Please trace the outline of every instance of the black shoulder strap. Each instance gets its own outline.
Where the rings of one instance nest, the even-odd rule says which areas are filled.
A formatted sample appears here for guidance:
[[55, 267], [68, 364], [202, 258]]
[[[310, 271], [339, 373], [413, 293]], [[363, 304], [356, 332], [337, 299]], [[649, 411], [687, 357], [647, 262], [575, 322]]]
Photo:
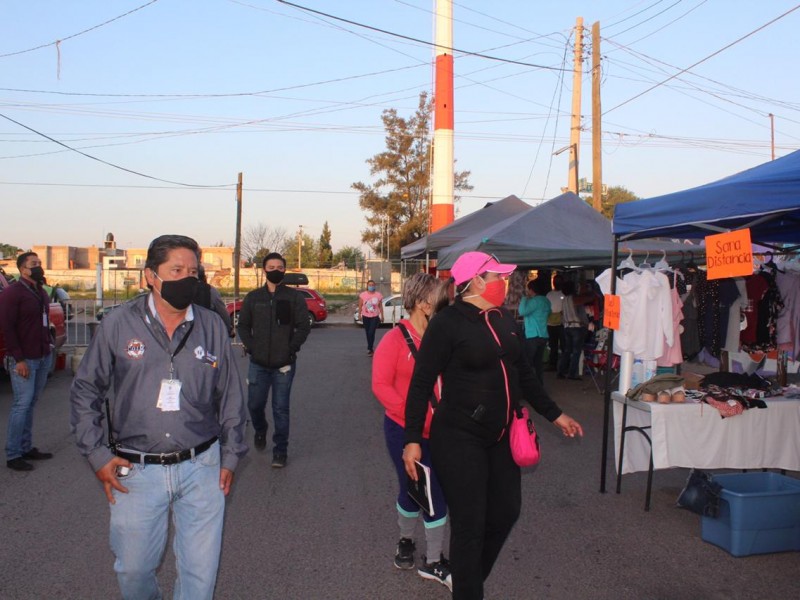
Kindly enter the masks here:
[[[417, 349], [415, 345], [412, 337], [410, 333], [403, 323], [398, 323], [397, 326], [400, 330], [404, 337], [411, 354], [416, 360], [417, 354]], [[438, 401], [435, 396], [436, 395], [432, 393], [429, 400], [434, 411], [435, 411], [438, 406]]]
[[398, 323], [397, 326], [401, 331], [404, 337], [410, 351], [413, 357], [416, 358], [417, 354], [417, 349], [412, 338], [410, 333], [403, 323]]

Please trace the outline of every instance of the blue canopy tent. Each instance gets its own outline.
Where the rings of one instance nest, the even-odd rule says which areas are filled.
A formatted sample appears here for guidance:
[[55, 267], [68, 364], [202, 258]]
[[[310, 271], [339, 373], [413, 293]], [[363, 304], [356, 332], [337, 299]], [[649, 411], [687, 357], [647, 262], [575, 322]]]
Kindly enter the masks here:
[[617, 205], [612, 224], [613, 235], [619, 240], [656, 237], [675, 237], [694, 238], [731, 230], [750, 228], [751, 238], [761, 244], [775, 243], [800, 244], [800, 150], [786, 156], [714, 182], [690, 189], [644, 200]]
[[[612, 225], [614, 242], [611, 266], [618, 264], [618, 249], [621, 241], [655, 237], [699, 238], [712, 234], [750, 228], [752, 242], [771, 247], [783, 243], [796, 250], [800, 241], [800, 150], [789, 155], [701, 186], [653, 198], [616, 205]], [[601, 481], [601, 492], [605, 492], [611, 395], [611, 373], [606, 372], [604, 397], [605, 407]], [[613, 332], [607, 338], [606, 352], [612, 352]], [[649, 508], [650, 481], [651, 473], [648, 479], [648, 489], [645, 509]], [[616, 292], [616, 278], [612, 278], [611, 293]], [[619, 493], [620, 482], [618, 477], [617, 488]]]

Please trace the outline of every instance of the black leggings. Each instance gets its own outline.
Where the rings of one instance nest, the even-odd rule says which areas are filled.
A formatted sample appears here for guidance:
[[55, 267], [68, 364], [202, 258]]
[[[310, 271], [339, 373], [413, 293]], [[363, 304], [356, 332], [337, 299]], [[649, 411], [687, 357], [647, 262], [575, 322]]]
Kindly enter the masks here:
[[468, 417], [440, 405], [435, 413], [431, 430], [430, 442], [432, 463], [447, 502], [451, 528], [450, 547], [450, 561], [453, 584], [452, 600], [483, 600], [483, 582], [489, 575], [506, 539], [519, 515], [521, 504], [521, 488], [520, 469], [512, 459], [507, 434], [499, 442], [486, 440], [476, 424], [465, 421]]

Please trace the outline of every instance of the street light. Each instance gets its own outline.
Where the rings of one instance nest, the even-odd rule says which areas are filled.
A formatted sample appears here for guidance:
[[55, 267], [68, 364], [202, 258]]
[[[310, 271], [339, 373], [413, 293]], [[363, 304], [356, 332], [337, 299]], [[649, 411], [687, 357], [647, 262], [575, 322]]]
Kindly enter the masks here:
[[553, 156], [559, 155], [565, 151], [570, 149], [570, 157], [568, 183], [568, 190], [579, 195], [578, 163], [577, 154], [577, 146], [576, 142], [571, 144], [567, 145], [552, 153]]

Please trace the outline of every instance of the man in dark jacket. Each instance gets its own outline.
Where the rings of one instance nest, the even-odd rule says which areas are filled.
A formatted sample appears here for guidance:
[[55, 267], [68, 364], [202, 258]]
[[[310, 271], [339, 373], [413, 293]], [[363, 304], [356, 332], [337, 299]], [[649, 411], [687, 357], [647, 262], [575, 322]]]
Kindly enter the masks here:
[[44, 273], [40, 259], [35, 253], [27, 252], [18, 256], [17, 265], [20, 275], [19, 281], [9, 286], [0, 296], [0, 323], [7, 347], [6, 367], [11, 377], [13, 400], [9, 413], [6, 445], [7, 467], [17, 471], [31, 471], [34, 467], [28, 460], [52, 459], [52, 453], [40, 451], [32, 445], [32, 428], [34, 407], [45, 386], [52, 361], [52, 347], [49, 329], [49, 297], [42, 287]]
[[267, 422], [265, 412], [270, 389], [272, 389], [272, 405], [275, 430], [273, 437], [273, 467], [280, 468], [286, 466], [290, 420], [290, 392], [296, 369], [297, 354], [309, 335], [310, 328], [305, 301], [301, 293], [282, 284], [286, 268], [286, 260], [278, 253], [270, 253], [264, 258], [263, 267], [266, 277], [266, 285], [249, 293], [245, 296], [239, 315], [238, 329], [240, 338], [250, 357], [248, 376], [248, 407], [255, 432], [254, 446], [261, 451], [266, 447]]

